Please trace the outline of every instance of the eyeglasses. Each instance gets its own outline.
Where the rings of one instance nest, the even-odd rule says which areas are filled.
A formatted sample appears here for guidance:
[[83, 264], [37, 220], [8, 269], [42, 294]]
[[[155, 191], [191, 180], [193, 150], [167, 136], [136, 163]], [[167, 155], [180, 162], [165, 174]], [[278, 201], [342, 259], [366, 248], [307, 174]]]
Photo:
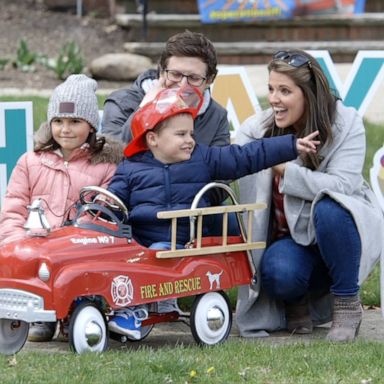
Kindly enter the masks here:
[[277, 51], [273, 56], [273, 60], [280, 60], [286, 62], [287, 64], [297, 68], [307, 64], [310, 69], [312, 68], [312, 64], [310, 59], [306, 56], [302, 54], [298, 53], [292, 53], [285, 51]]
[[167, 79], [170, 81], [177, 82], [181, 82], [184, 77], [186, 78], [189, 85], [197, 87], [202, 86], [203, 82], [207, 80], [207, 78], [194, 74], [186, 75], [181, 72], [174, 70], [170, 70], [166, 69], [165, 71]]

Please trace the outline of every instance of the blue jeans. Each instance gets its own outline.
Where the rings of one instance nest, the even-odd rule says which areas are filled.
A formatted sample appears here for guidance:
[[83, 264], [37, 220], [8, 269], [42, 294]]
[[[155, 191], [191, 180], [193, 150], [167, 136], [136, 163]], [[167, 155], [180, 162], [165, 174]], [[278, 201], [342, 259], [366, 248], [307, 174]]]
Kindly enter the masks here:
[[317, 243], [309, 246], [303, 246], [296, 243], [292, 238], [287, 236], [272, 243], [266, 250], [262, 258], [260, 267], [261, 273], [261, 284], [271, 297], [289, 302], [297, 301], [308, 292], [319, 295], [330, 292], [338, 296], [351, 296], [357, 294], [359, 289], [358, 282], [358, 276], [361, 252], [361, 240], [355, 223], [349, 212], [329, 197], [325, 197], [316, 204], [314, 211], [314, 221]]
[[[154, 242], [156, 243], [152, 243], [149, 247], [149, 249], [166, 250], [170, 250], [171, 248], [171, 242]], [[182, 249], [185, 247], [181, 244], [176, 244], [176, 249]]]

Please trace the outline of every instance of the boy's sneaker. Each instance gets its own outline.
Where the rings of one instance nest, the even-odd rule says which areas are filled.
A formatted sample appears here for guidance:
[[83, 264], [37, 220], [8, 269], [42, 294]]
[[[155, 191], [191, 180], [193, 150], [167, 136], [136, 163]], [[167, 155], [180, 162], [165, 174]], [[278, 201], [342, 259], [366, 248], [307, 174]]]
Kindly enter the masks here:
[[141, 340], [141, 322], [147, 318], [148, 318], [148, 311], [145, 306], [137, 306], [139, 307], [128, 308], [117, 312], [111, 319], [108, 323], [109, 330], [117, 333], [125, 335], [135, 340]]

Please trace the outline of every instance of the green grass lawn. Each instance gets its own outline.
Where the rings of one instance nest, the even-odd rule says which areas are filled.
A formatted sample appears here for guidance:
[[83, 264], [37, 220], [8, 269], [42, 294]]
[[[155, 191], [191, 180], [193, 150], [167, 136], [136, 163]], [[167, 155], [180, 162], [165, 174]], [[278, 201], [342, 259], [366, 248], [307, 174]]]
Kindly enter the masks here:
[[271, 384], [372, 384], [383, 383], [384, 343], [358, 341], [354, 343], [336, 345], [320, 340], [310, 344], [302, 343], [276, 345], [260, 340], [248, 340], [235, 338], [217, 346], [203, 348], [195, 346], [165, 346], [157, 348], [140, 348], [136, 350], [110, 351], [99, 354], [76, 355], [72, 354], [37, 352], [21, 352], [13, 357], [0, 356], [0, 382], [4, 384], [29, 383], [69, 384], [78, 383], [106, 384], [113, 383], [158, 384], [174, 383], [181, 384], [195, 383], [208, 384], [232, 384], [236, 383]]

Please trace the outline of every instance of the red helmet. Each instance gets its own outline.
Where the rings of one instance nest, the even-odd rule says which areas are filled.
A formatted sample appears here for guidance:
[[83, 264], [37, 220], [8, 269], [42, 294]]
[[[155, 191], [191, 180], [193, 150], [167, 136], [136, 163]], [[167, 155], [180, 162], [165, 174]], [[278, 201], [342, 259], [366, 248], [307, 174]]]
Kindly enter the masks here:
[[127, 146], [124, 151], [125, 156], [129, 157], [148, 149], [145, 138], [146, 132], [155, 128], [157, 124], [176, 114], [185, 113], [190, 113], [194, 120], [197, 115], [203, 102], [203, 98], [201, 93], [198, 89], [186, 84], [179, 88], [167, 88], [160, 91], [157, 95], [154, 100], [146, 104], [135, 113], [133, 118], [131, 127], [132, 131], [133, 139]]

